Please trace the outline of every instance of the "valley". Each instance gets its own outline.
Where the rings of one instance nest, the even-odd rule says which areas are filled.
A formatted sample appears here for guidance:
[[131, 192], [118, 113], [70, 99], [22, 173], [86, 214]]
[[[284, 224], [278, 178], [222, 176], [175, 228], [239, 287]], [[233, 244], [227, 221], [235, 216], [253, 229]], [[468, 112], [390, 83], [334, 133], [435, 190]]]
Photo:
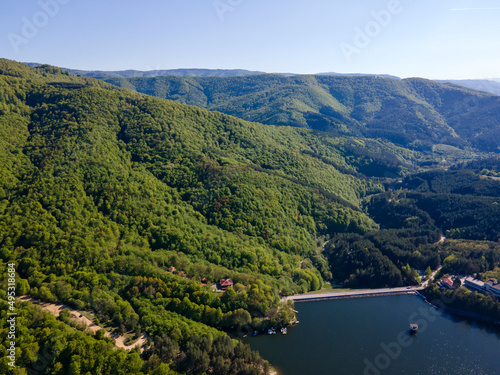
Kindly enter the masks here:
[[[89, 373], [105, 367], [113, 374], [227, 374], [260, 374], [272, 371], [268, 361], [233, 335], [243, 330], [266, 332], [269, 328], [286, 326], [295, 319], [294, 304], [285, 297], [321, 290], [326, 283], [342, 284], [347, 288], [417, 288], [421, 282], [417, 270], [439, 271], [438, 278], [459, 272], [484, 278], [496, 276], [500, 267], [499, 174], [500, 97], [450, 85], [421, 79], [399, 80], [377, 77], [251, 75], [242, 77], [174, 77], [97, 79], [75, 76], [62, 69], [47, 65], [32, 67], [1, 58], [0, 62], [0, 268], [5, 274], [8, 264], [16, 264], [16, 290], [46, 303], [91, 312], [100, 323], [143, 339], [144, 349], [120, 350], [99, 334], [79, 329], [28, 302], [18, 306], [19, 329], [26, 333], [21, 348], [27, 354], [18, 361], [28, 369], [41, 348], [54, 348], [47, 370], [69, 372], [72, 356]], [[485, 297], [479, 303], [495, 315], [500, 304]], [[231, 279], [232, 287], [215, 292], [222, 280]], [[7, 312], [8, 301], [1, 299], [3, 318]], [[431, 283], [428, 292], [438, 296], [436, 284]], [[474, 103], [474, 108], [463, 106], [459, 103]], [[472, 299], [464, 290], [463, 301]]]

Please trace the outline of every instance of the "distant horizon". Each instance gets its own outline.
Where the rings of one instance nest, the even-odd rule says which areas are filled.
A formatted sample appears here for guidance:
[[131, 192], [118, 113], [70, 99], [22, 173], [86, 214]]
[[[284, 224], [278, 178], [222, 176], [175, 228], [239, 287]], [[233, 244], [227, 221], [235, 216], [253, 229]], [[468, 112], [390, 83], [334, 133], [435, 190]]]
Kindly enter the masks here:
[[308, 2], [277, 0], [270, 2], [262, 0], [194, 0], [187, 2], [156, 0], [141, 3], [131, 0], [89, 0], [82, 2], [71, 0], [6, 1], [0, 15], [0, 50], [3, 56], [11, 60], [40, 62], [74, 69], [112, 71], [133, 69], [142, 71], [202, 67], [196, 69], [241, 69], [274, 73], [317, 74], [321, 72], [337, 72], [341, 74], [360, 74], [391, 75], [403, 78], [420, 77], [432, 80], [451, 80], [500, 78], [500, 8], [495, 0], [443, 0], [438, 2], [401, 0], [362, 0], [355, 2], [316, 0]]
[[402, 77], [389, 73], [375, 73], [353, 72], [344, 73], [344, 72], [333, 71], [312, 73], [282, 72], [265, 71], [245, 68], [218, 68], [196, 67], [184, 67], [166, 68], [142, 69], [135, 68], [117, 69], [93, 69], [79, 68], [57, 65], [49, 63], [32, 61], [17, 61], [26, 64], [31, 64], [50, 65], [65, 69], [76, 70], [90, 72], [118, 72], [133, 71], [144, 72], [161, 71], [188, 70], [237, 71], [241, 71], [254, 72], [264, 74], [293, 75], [327, 75], [331, 74], [346, 75], [361, 75], [380, 76], [395, 77], [400, 79], [419, 78], [437, 81], [460, 80], [485, 80], [495, 82], [500, 81], [500, 77], [476, 78], [431, 78], [414, 75], [412, 76]]

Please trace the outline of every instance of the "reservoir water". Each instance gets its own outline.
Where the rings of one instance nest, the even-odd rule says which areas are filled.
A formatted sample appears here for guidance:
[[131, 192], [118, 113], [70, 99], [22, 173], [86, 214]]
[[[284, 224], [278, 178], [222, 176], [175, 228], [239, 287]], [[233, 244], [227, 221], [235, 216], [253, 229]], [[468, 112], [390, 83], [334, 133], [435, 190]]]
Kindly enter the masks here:
[[[403, 295], [385, 297], [336, 300], [318, 302], [296, 303], [300, 324], [288, 329], [288, 335], [260, 335], [244, 339], [277, 369], [280, 375], [411, 375], [500, 375], [500, 332], [494, 328], [446, 314], [434, 308], [415, 296]], [[419, 323], [419, 334], [409, 335], [409, 323]]]

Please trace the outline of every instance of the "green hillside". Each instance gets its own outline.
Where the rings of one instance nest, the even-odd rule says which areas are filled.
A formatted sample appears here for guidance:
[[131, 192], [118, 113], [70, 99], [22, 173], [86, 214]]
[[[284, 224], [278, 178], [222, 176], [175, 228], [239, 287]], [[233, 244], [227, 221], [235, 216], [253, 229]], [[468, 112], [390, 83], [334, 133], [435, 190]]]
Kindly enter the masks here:
[[[382, 185], [360, 174], [357, 170], [378, 162], [361, 154], [367, 144], [356, 140], [332, 138], [300, 129], [270, 127], [176, 103], [120, 90], [100, 81], [70, 76], [62, 70], [47, 66], [31, 67], [0, 59], [0, 248], [2, 273], [8, 262], [14, 262], [19, 276], [19, 288], [40, 300], [66, 303], [76, 308], [93, 311], [101, 323], [137, 334], [145, 330], [155, 343], [147, 356], [157, 356], [168, 347], [178, 347], [175, 356], [162, 358], [177, 372], [199, 373], [217, 364], [205, 360], [206, 346], [215, 343], [222, 330], [240, 327], [259, 329], [288, 323], [294, 313], [280, 304], [280, 295], [318, 289], [331, 275], [325, 258], [316, 251], [318, 238], [337, 232], [364, 232], [377, 228], [376, 224], [360, 210], [361, 198], [382, 191]], [[234, 354], [216, 354], [211, 360], [221, 361], [233, 370], [228, 373], [261, 373], [260, 359], [245, 348], [233, 365]], [[214, 293], [212, 287], [225, 277], [233, 278], [236, 287], [225, 293]], [[401, 170], [412, 153], [406, 153], [387, 168]], [[388, 158], [394, 147], [380, 142], [370, 142], [375, 146]], [[360, 156], [348, 159], [343, 156], [355, 143]], [[176, 267], [175, 275], [168, 271], [169, 267]], [[200, 286], [201, 279], [206, 279], [207, 286]], [[29, 364], [29, 357], [20, 361]]]
[[417, 150], [430, 150], [434, 144], [446, 144], [462, 148], [471, 146], [484, 151], [500, 152], [500, 97], [454, 85], [415, 78], [402, 80], [369, 76], [286, 76], [263, 74], [253, 76], [220, 78], [214, 77], [188, 77], [122, 78], [106, 79], [107, 82], [144, 93], [226, 113], [248, 120], [274, 125], [286, 125], [314, 129], [343, 135], [362, 136], [370, 138], [381, 138]]
[[498, 172], [499, 158], [493, 158], [458, 166], [449, 171], [437, 170], [407, 176], [404, 180], [389, 185], [387, 192], [370, 197], [367, 207], [368, 214], [381, 225], [381, 230], [362, 234], [337, 234], [329, 243], [324, 253], [328, 256], [334, 278], [350, 287], [400, 285], [405, 278], [407, 282], [419, 280], [414, 270], [435, 269], [442, 265], [441, 274], [454, 273], [472, 275], [477, 274], [479, 278], [496, 272], [500, 266], [500, 179], [484, 175]]
[[[451, 270], [466, 268], [492, 272], [500, 265], [498, 243], [498, 164], [494, 158], [456, 166], [455, 171], [416, 173], [414, 163], [430, 157], [383, 140], [338, 135], [296, 127], [269, 126], [196, 107], [125, 90], [99, 80], [72, 76], [61, 69], [43, 65], [35, 68], [7, 60], [0, 60], [0, 273], [8, 275], [8, 267], [16, 267], [16, 292], [50, 303], [64, 303], [91, 316], [98, 325], [132, 340], [145, 332], [149, 337], [144, 351], [117, 349], [102, 331], [87, 334], [64, 314], [57, 320], [29, 302], [18, 303], [19, 366], [29, 368], [48, 347], [52, 352], [42, 374], [205, 374], [269, 374], [269, 363], [231, 336], [288, 324], [294, 318], [293, 305], [280, 301], [284, 295], [319, 290], [326, 281], [340, 281], [353, 286], [400, 286], [418, 283], [414, 269], [444, 265]], [[0, 335], [7, 338], [7, 278], [1, 278]], [[318, 89], [314, 101], [320, 97], [342, 110], [348, 106], [340, 100], [335, 101]], [[0, 373], [7, 372], [6, 342], [1, 343]], [[443, 232], [461, 245], [456, 247], [436, 243]], [[217, 285], [222, 278], [231, 278], [235, 285], [222, 292]]]

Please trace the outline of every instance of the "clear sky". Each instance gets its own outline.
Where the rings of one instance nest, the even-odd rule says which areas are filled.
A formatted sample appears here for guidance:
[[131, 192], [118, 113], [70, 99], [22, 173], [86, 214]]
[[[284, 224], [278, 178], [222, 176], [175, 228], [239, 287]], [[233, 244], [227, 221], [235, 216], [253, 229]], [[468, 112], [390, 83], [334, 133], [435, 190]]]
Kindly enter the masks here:
[[392, 74], [402, 77], [418, 76], [433, 79], [500, 78], [500, 0], [221, 0], [1, 0], [0, 27], [0, 56], [18, 61], [47, 63], [63, 67], [96, 70], [200, 68], [237, 68], [270, 72], [315, 73], [323, 72]]

